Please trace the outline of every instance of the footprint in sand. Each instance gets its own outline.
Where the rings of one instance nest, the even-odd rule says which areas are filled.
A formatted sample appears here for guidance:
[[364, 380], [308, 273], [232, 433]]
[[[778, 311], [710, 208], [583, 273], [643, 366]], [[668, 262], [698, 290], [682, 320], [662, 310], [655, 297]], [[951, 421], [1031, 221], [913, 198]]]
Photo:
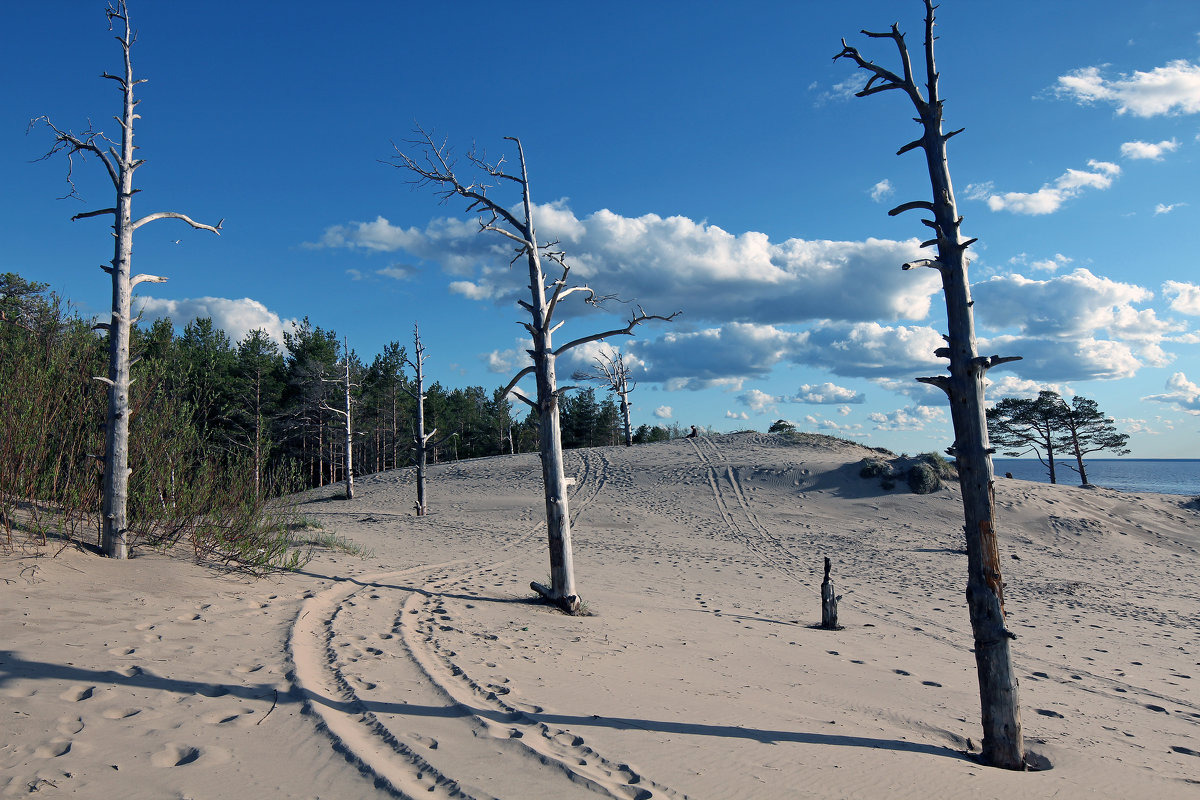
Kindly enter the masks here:
[[201, 715], [200, 719], [207, 724], [225, 724], [236, 720], [246, 715], [253, 714], [255, 710], [247, 708], [242, 708], [234, 710], [228, 709], [220, 711], [214, 711]]
[[60, 699], [70, 702], [77, 702], [89, 699], [94, 695], [95, 686], [74, 686], [59, 695]]
[[63, 756], [70, 752], [73, 742], [68, 739], [54, 739], [36, 748], [34, 752], [35, 756], [42, 758], [51, 758]]
[[192, 746], [174, 743], [168, 743], [164, 748], [151, 756], [151, 763], [158, 767], [168, 767], [183, 766], [197, 761], [202, 756], [202, 749]]
[[1064, 719], [1064, 715], [1061, 714], [1052, 710], [1044, 709], [1036, 709], [1036, 712], [1040, 715], [1053, 718]]
[[77, 734], [83, 730], [85, 725], [81, 717], [72, 717], [68, 716], [60, 719], [57, 725], [58, 732], [64, 736], [69, 736]]
[[102, 716], [108, 719], [114, 720], [125, 719], [141, 713], [142, 709], [134, 707], [114, 707], [103, 711]]

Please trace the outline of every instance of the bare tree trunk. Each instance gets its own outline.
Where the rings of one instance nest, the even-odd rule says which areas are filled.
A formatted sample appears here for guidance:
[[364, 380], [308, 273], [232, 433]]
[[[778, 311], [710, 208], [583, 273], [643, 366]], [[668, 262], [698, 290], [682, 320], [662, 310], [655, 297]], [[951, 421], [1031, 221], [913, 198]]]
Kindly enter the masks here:
[[904, 265], [936, 268], [941, 275], [946, 302], [948, 324], [947, 347], [940, 348], [935, 355], [950, 358], [949, 375], [917, 379], [941, 388], [949, 396], [955, 441], [949, 452], [957, 458], [964, 510], [968, 565], [967, 599], [974, 636], [983, 725], [982, 759], [989, 765], [1018, 770], [1024, 768], [1024, 752], [1017, 680], [1007, 643], [1016, 636], [1005, 627], [1002, 580], [995, 522], [994, 480], [984, 401], [984, 376], [991, 367], [1016, 358], [978, 355], [967, 269], [967, 248], [974, 240], [963, 240], [945, 151], [947, 140], [961, 131], [942, 133], [942, 102], [938, 95], [938, 78], [934, 58], [934, 4], [926, 0], [925, 49], [928, 101], [924, 99], [913, 78], [907, 47], [896, 25], [887, 33], [863, 32], [871, 38], [891, 38], [898, 48], [903, 65], [903, 77], [862, 58], [856, 49], [845, 44], [836, 58], [846, 57], [873, 74], [858, 97], [897, 88], [907, 94], [918, 112], [923, 136], [899, 150], [900, 154], [919, 147], [924, 150], [934, 200], [907, 202], [889, 212], [890, 216], [918, 208], [932, 214], [934, 219], [924, 221], [937, 235], [922, 246], [937, 245], [938, 257]]
[[[459, 196], [471, 202], [469, 208], [490, 215], [480, 219], [480, 228], [506, 237], [516, 245], [515, 261], [523, 256], [529, 269], [530, 302], [518, 301], [531, 318], [522, 324], [533, 339], [532, 364], [519, 372], [503, 390], [502, 397], [512, 393], [537, 411], [551, 573], [551, 587], [532, 582], [531, 587], [570, 614], [578, 613], [581, 605], [575, 585], [569, 509], [560, 430], [559, 403], [555, 361], [560, 354], [582, 344], [618, 335], [631, 335], [635, 326], [649, 319], [672, 320], [679, 312], [666, 317], [647, 314], [639, 308], [625, 327], [579, 338], [554, 348], [551, 335], [557, 328], [552, 319], [559, 302], [572, 294], [583, 293], [586, 301], [597, 306], [601, 299], [587, 286], [569, 287], [567, 281], [569, 270], [564, 253], [553, 250], [555, 243], [539, 244], [536, 236], [527, 167], [520, 139], [505, 137], [517, 147], [520, 174], [504, 173], [502, 163], [490, 164], [471, 153], [469, 161], [493, 180], [520, 185], [522, 209], [519, 216], [487, 196], [484, 184], [463, 185], [445, 156], [446, 145], [437, 146], [423, 129], [420, 139], [412, 143], [425, 150], [422, 163], [397, 150], [398, 166], [417, 175], [416, 182], [433, 184], [444, 197]], [[531, 399], [516, 389], [518, 382], [531, 373], [535, 375], [536, 399]], [[542, 262], [543, 256], [563, 268], [561, 278], [548, 284]]]
[[414, 507], [418, 517], [428, 514], [427, 495], [427, 462], [430, 451], [434, 451], [436, 462], [436, 449], [448, 436], [430, 446], [430, 441], [438, 429], [425, 433], [425, 422], [424, 403], [425, 399], [423, 366], [426, 359], [424, 346], [420, 338], [418, 326], [414, 324], [414, 357], [410, 359], [406, 357], [405, 362], [413, 368], [415, 376], [415, 391], [402, 387], [404, 391], [414, 398], [416, 405], [415, 433], [413, 438], [417, 499]]
[[[343, 384], [344, 396], [344, 406], [340, 409], [330, 407], [322, 402], [321, 407], [343, 417], [345, 439], [344, 443], [343, 474], [347, 500], [352, 500], [354, 496], [353, 469], [353, 431], [351, 401], [351, 387], [358, 385], [351, 382], [350, 365], [350, 354], [347, 337], [344, 341], [344, 378], [338, 381], [322, 379], [323, 382], [339, 382]], [[336, 456], [331, 438], [330, 445], [330, 483], [336, 482]]]
[[144, 161], [134, 158], [134, 121], [140, 117], [135, 111], [134, 87], [145, 80], [134, 80], [131, 62], [131, 49], [136, 37], [131, 26], [125, 0], [116, 0], [106, 11], [111, 31], [116, 20], [124, 67], [122, 75], [101, 74], [117, 83], [122, 92], [123, 110], [117, 121], [122, 130], [120, 154], [98, 142], [105, 142], [101, 133], [90, 129], [79, 136], [57, 128], [45, 117], [40, 118], [54, 133], [56, 142], [47, 157], [66, 149], [69, 158], [76, 153], [95, 155], [104, 165], [116, 190], [116, 207], [80, 213], [73, 220], [104, 215], [113, 215], [115, 245], [112, 266], [103, 268], [112, 276], [112, 301], [110, 322], [95, 325], [108, 332], [109, 354], [108, 376], [96, 378], [108, 385], [101, 520], [101, 547], [107, 556], [119, 559], [128, 558], [128, 482], [131, 471], [129, 464], [130, 378], [130, 332], [133, 324], [131, 302], [133, 288], [141, 282], [164, 282], [166, 278], [150, 275], [131, 276], [133, 232], [147, 223], [166, 218], [180, 219], [193, 227], [219, 234], [221, 223], [213, 226], [198, 223], [177, 212], [156, 212], [136, 220], [132, 218], [133, 173]]

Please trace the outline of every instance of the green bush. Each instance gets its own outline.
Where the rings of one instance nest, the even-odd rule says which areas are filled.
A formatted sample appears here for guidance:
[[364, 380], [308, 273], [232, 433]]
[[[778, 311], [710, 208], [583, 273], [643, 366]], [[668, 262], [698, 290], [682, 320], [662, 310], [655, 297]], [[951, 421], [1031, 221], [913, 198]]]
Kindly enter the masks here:
[[908, 484], [912, 492], [916, 494], [926, 494], [935, 492], [941, 488], [941, 480], [935, 468], [925, 461], [920, 461], [909, 468], [907, 475]]
[[860, 477], [864, 478], [881, 477], [886, 477], [890, 475], [892, 471], [891, 465], [885, 461], [874, 459], [865, 459], [861, 462]]

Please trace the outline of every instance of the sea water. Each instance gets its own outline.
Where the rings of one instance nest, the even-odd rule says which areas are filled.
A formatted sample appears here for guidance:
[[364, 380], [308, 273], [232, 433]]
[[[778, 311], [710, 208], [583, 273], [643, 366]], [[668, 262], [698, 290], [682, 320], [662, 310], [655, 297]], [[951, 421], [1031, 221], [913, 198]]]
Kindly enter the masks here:
[[[1131, 492], [1148, 492], [1200, 496], [1200, 459], [1085, 459], [1085, 467], [1089, 482], [1097, 486]], [[999, 478], [1010, 472], [1014, 478], [1049, 483], [1047, 468], [1034, 459], [993, 458], [994, 472]], [[1077, 486], [1081, 483], [1078, 473], [1069, 467], [1075, 467], [1074, 459], [1056, 460], [1056, 479], [1060, 485]]]

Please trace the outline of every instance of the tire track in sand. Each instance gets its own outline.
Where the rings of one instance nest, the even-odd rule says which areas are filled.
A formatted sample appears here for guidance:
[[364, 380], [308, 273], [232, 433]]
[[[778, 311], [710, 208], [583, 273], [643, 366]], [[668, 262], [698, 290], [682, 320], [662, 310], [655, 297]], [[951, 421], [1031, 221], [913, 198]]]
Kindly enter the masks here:
[[[461, 798], [495, 797], [494, 790], [507, 797], [562, 796], [570, 784], [583, 793], [636, 800], [682, 795], [593, 750], [581, 736], [541, 721], [538, 706], [521, 708], [500, 698], [507, 688], [480, 684], [466, 673], [453, 651], [438, 641], [446, 617], [443, 597], [520, 558], [515, 554], [488, 563], [466, 558], [343, 581], [307, 599], [301, 606], [289, 639], [293, 683], [304, 702], [346, 757], [379, 783], [402, 797]], [[608, 458], [600, 454], [583, 453], [571, 504], [579, 511], [595, 499], [607, 481]], [[505, 771], [486, 768], [495, 758], [519, 758], [521, 765], [506, 772], [520, 776], [518, 786], [504, 786], [496, 775]], [[509, 554], [545, 529], [544, 520], [529, 527], [499, 550]], [[395, 702], [400, 684], [404, 687], [404, 702]], [[362, 632], [374, 631], [375, 640]]]
[[[718, 511], [729, 530], [766, 563], [802, 585], [813, 595], [820, 595], [806, 580], [781, 562], [781, 557], [790, 560], [797, 559], [797, 555], [764, 526], [752, 510], [734, 467], [726, 460], [717, 444], [708, 437], [687, 439], [706, 468]], [[1200, 707], [1192, 702], [1107, 676], [1094, 673], [1074, 664], [1069, 667], [1031, 652], [1023, 652], [1019, 659], [1030, 669], [1039, 664], [1044, 669], [1031, 674], [1043, 680], [1050, 680], [1076, 691], [1100, 696], [1139, 708], [1147, 707], [1147, 700], [1165, 701], [1195, 712], [1200, 712]], [[942, 644], [964, 652], [973, 652], [973, 648], [963, 640], [953, 628], [895, 605], [881, 605], [867, 598], [858, 598], [858, 611], [881, 622], [895, 623], [885, 611], [899, 613], [920, 624], [912, 630]], [[737, 506], [748, 525], [741, 526], [730, 511], [730, 506]], [[708, 453], [725, 463], [716, 465]], [[746, 526], [756, 534], [752, 536], [746, 532]]]

